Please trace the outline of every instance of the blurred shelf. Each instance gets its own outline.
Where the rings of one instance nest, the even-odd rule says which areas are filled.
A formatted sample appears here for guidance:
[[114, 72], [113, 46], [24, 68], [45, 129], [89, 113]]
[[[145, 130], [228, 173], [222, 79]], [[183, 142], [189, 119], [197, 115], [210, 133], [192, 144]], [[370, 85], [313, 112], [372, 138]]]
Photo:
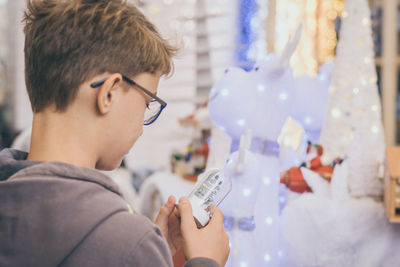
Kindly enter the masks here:
[[[379, 67], [382, 67], [382, 57], [375, 57], [375, 65]], [[397, 56], [397, 64], [400, 65], [400, 56]]]

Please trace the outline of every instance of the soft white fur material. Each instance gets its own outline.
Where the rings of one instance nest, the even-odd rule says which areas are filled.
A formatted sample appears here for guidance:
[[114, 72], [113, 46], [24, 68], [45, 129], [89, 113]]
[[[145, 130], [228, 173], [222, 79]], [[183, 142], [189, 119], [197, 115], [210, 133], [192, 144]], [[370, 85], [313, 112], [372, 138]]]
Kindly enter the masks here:
[[314, 193], [305, 193], [296, 197], [292, 197], [283, 212], [283, 232], [291, 254], [298, 266], [316, 266], [331, 267], [335, 266], [346, 267], [374, 267], [378, 266], [391, 267], [400, 266], [400, 225], [391, 224], [387, 221], [382, 203], [369, 198], [354, 198], [349, 195], [347, 183], [347, 163], [345, 162], [336, 168], [330, 184], [308, 169], [301, 169], [308, 183], [312, 188]]

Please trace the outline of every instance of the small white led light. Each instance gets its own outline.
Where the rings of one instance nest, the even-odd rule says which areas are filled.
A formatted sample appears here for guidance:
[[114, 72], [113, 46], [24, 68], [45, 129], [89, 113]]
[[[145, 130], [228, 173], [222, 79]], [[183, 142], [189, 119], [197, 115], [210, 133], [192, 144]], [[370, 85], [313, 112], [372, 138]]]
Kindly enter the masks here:
[[241, 119], [237, 121], [237, 124], [240, 126], [245, 126], [246, 122], [244, 119]]
[[264, 260], [267, 262], [270, 262], [271, 260], [271, 256], [269, 254], [265, 254], [264, 256]]
[[334, 118], [338, 118], [341, 117], [342, 113], [341, 113], [340, 109], [336, 108], [333, 108], [331, 112], [331, 114]]
[[280, 94], [279, 95], [279, 99], [283, 101], [287, 100], [288, 96], [286, 93], [282, 93]]
[[304, 123], [308, 125], [312, 123], [312, 121], [311, 117], [307, 116], [306, 118], [305, 116]]
[[251, 195], [251, 190], [247, 188], [243, 189], [243, 194], [246, 198], [247, 197]]
[[229, 90], [227, 89], [222, 89], [221, 91], [221, 95], [224, 96], [228, 96], [229, 94]]
[[266, 223], [269, 225], [271, 225], [273, 223], [273, 219], [271, 217], [267, 217], [266, 219]]
[[271, 181], [272, 180], [268, 177], [264, 177], [263, 179], [263, 183], [266, 185], [270, 185]]
[[370, 21], [370, 19], [365, 17], [365, 18], [362, 19], [362, 24], [365, 26], [369, 25]]
[[257, 90], [261, 92], [264, 92], [265, 90], [265, 86], [261, 84], [257, 86]]

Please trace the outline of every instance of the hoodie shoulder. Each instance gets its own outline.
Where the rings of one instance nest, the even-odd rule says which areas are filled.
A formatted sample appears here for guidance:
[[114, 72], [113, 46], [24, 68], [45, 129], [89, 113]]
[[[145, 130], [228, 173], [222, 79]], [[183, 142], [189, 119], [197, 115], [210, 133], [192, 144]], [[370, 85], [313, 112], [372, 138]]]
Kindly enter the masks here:
[[117, 186], [105, 175], [97, 171], [59, 162], [46, 162], [27, 167], [18, 171], [8, 179], [0, 182], [0, 233], [2, 233], [2, 242], [0, 242], [0, 266], [56, 266], [72, 253], [86, 238], [93, 231], [117, 213], [129, 213], [127, 205], [121, 196]]

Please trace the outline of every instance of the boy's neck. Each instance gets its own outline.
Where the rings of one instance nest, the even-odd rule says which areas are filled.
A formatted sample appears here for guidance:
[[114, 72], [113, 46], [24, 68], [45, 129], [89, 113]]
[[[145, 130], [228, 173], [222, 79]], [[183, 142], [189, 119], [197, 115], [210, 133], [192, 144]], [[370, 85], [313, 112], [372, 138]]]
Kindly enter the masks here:
[[58, 161], [72, 164], [84, 167], [93, 168], [96, 166], [97, 158], [97, 154], [94, 148], [96, 141], [89, 128], [83, 124], [79, 117], [65, 115], [64, 113], [49, 113], [44, 112], [34, 114], [31, 139], [31, 145], [29, 154], [27, 160], [34, 161]]

